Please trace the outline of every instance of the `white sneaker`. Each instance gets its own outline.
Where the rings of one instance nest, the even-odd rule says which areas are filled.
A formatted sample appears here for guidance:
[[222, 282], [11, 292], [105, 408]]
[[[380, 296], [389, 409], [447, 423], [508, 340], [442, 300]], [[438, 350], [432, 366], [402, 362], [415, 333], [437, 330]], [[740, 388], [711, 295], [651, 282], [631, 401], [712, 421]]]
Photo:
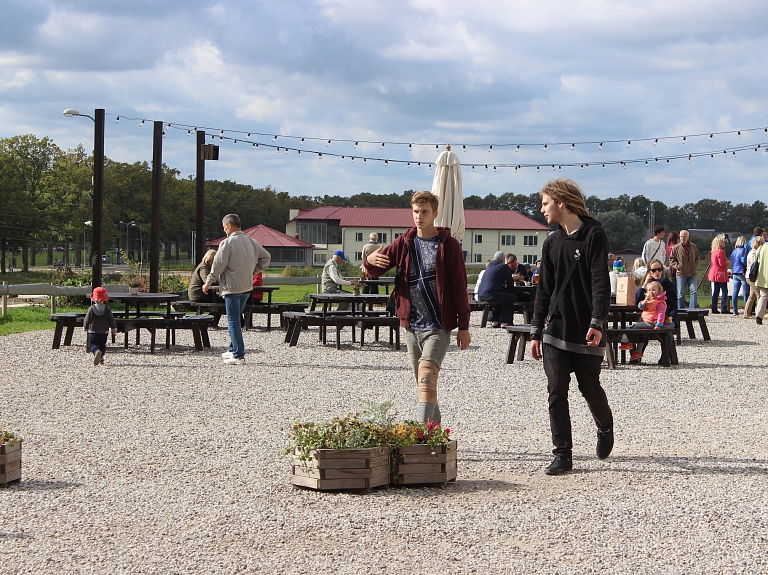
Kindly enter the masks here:
[[98, 365], [102, 362], [102, 354], [101, 350], [97, 350], [94, 354], [94, 356], [93, 365], [97, 366]]
[[221, 353], [221, 357], [224, 359], [229, 359], [233, 358], [233, 356], [232, 352], [228, 351]]
[[245, 359], [243, 358], [237, 358], [231, 357], [226, 359], [225, 360], [224, 358], [223, 363], [229, 365], [245, 365]]

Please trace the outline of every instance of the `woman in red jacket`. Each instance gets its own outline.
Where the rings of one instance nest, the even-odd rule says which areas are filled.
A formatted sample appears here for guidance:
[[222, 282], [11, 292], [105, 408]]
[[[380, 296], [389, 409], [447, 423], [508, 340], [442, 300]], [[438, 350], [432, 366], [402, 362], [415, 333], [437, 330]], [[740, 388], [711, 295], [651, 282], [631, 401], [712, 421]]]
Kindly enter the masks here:
[[[726, 301], [728, 296], [727, 292], [728, 272], [727, 266], [728, 264], [724, 249], [724, 234], [718, 234], [713, 240], [711, 246], [711, 263], [708, 276], [709, 281], [713, 282], [712, 295], [711, 313], [716, 314], [727, 314], [727, 305]], [[717, 301], [720, 294], [722, 293], [720, 311], [717, 310]]]

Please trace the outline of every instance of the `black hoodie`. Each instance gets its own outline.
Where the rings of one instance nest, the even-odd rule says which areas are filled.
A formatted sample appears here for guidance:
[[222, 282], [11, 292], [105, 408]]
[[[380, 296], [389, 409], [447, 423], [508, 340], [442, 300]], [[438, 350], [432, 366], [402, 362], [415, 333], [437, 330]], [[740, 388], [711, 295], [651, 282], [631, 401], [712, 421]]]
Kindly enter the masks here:
[[[601, 341], [600, 346], [586, 346], [586, 336], [589, 328], [602, 329], [610, 309], [610, 282], [607, 264], [608, 242], [606, 234], [599, 221], [583, 215], [582, 224], [576, 232], [568, 236], [560, 226], [543, 242], [539, 279], [531, 328], [532, 339], [538, 339], [549, 345], [568, 351], [585, 354], [604, 355], [605, 337]], [[577, 260], [576, 267], [566, 286], [557, 308], [551, 311], [551, 318], [545, 330], [545, 323], [551, 303], [560, 289], [571, 265]]]

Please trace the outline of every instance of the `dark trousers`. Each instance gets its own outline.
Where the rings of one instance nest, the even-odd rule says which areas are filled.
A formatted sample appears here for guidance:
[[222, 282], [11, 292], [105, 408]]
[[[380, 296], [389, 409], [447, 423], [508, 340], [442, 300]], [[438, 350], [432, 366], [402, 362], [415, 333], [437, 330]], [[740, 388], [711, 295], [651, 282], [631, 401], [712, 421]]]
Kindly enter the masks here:
[[514, 294], [503, 292], [498, 292], [486, 300], [494, 303], [501, 304], [492, 313], [491, 321], [497, 321], [503, 323], [513, 323], [514, 309], [514, 303], [518, 301], [518, 296]]
[[572, 452], [572, 434], [568, 398], [569, 384], [571, 380], [570, 374], [574, 373], [578, 382], [578, 388], [585, 399], [599, 430], [605, 431], [612, 428], [613, 424], [612, 412], [608, 404], [606, 395], [600, 383], [599, 379], [603, 357], [566, 351], [545, 344], [543, 354], [544, 369], [548, 379], [548, 393], [550, 424], [553, 446], [553, 453], [570, 457]]
[[94, 354], [97, 350], [101, 350], [102, 354], [105, 354], [108, 334], [94, 333], [88, 333], [88, 347], [90, 352]]

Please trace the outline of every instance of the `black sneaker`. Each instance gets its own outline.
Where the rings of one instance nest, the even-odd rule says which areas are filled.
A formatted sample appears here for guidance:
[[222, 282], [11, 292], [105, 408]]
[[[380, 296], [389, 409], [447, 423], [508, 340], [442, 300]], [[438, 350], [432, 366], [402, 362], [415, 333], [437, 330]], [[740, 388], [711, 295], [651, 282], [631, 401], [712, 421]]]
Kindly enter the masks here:
[[550, 475], [560, 475], [571, 471], [573, 467], [571, 458], [564, 455], [555, 455], [553, 460], [545, 470], [545, 474]]
[[757, 325], [762, 325], [763, 323], [763, 322], [762, 318], [756, 317], [755, 320]]
[[606, 459], [610, 454], [614, 445], [614, 434], [612, 428], [604, 432], [598, 430], [597, 435], [596, 455], [600, 459]]

